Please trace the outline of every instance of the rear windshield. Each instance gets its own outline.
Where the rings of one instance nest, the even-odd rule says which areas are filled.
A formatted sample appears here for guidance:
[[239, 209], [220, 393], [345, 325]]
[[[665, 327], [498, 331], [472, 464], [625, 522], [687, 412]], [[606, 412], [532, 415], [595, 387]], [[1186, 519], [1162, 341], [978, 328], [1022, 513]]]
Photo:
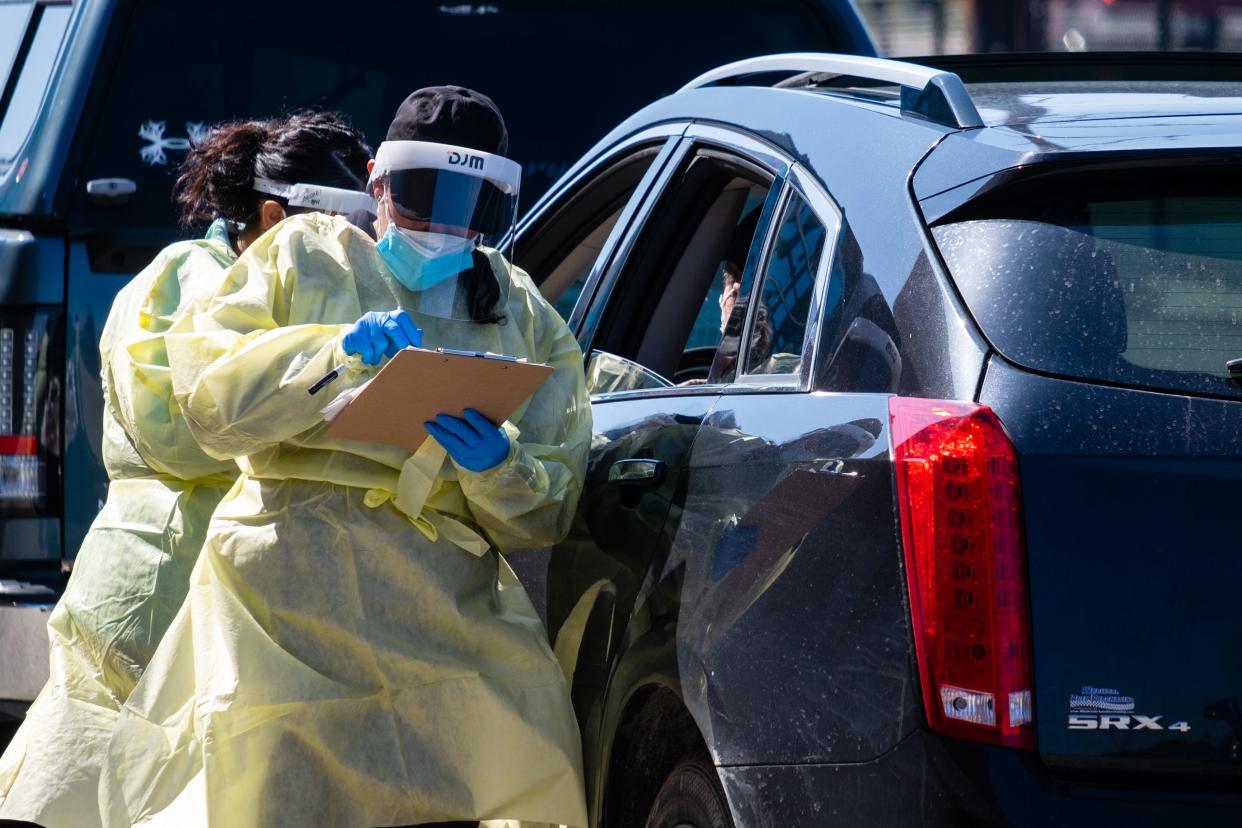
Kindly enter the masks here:
[[377, 145], [402, 98], [422, 85], [452, 83], [474, 87], [493, 97], [505, 115], [512, 138], [510, 152], [523, 166], [522, 211], [588, 148], [631, 113], [719, 63], [763, 53], [845, 48], [809, 0], [591, 0], [468, 3], [379, 0], [351, 7], [332, 0], [220, 0], [202, 8], [201, 25], [189, 24], [185, 4], [163, 0], [139, 0], [129, 21], [89, 153], [86, 179], [126, 177], [138, 182], [138, 194], [126, 209], [110, 210], [83, 204], [93, 226], [171, 225], [170, 189], [175, 169], [207, 123], [242, 117], [262, 117], [309, 105], [344, 111]]
[[1148, 388], [1242, 397], [1242, 385], [1231, 379], [1225, 363], [1242, 357], [1242, 164], [1235, 162], [1043, 175], [997, 191], [932, 229], [936, 243], [969, 308], [997, 350], [1014, 362], [1041, 371]]

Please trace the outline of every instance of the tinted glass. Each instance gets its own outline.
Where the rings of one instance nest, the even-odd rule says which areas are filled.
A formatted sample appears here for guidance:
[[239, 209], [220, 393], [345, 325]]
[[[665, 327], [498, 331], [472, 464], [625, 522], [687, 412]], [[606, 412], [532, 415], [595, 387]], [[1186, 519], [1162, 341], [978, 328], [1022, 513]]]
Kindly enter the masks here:
[[21, 66], [16, 68], [18, 75], [13, 95], [0, 123], [0, 162], [11, 162], [21, 148], [33, 125], [56, 62], [72, 10], [71, 6], [47, 6], [42, 9], [30, 50]]
[[1242, 170], [1227, 166], [1219, 169], [1136, 170], [1106, 175], [1077, 175], [1071, 188], [1060, 175], [1038, 180], [1010, 190], [1011, 204], [999, 205], [996, 199], [933, 231], [938, 245], [966, 301], [993, 343], [1009, 358], [1028, 367], [1059, 374], [1164, 389], [1242, 397], [1242, 388], [1229, 377], [1225, 362], [1242, 356], [1242, 194]]
[[176, 3], [139, 0], [129, 25], [89, 157], [86, 179], [121, 176], [138, 181], [139, 192], [127, 210], [88, 209], [87, 219], [96, 226], [170, 225], [173, 171], [204, 124], [240, 117], [260, 117], [312, 104], [345, 112], [377, 145], [401, 99], [418, 86], [449, 82], [475, 87], [493, 97], [505, 115], [511, 136], [510, 154], [524, 166], [520, 211], [530, 206], [542, 191], [599, 138], [628, 115], [714, 65], [759, 53], [834, 49], [834, 42], [808, 1], [790, 0], [719, 3], [706, 0], [622, 0], [464, 4], [378, 0], [347, 14], [338, 3], [323, 0], [221, 1], [211, 5], [210, 21], [244, 21], [234, 25], [199, 25], [190, 40], [167, 35], [186, 26], [185, 7]]
[[19, 3], [0, 3], [0, 90], [4, 89], [8, 82], [21, 42], [26, 31], [28, 22], [33, 6], [28, 1]]
[[794, 192], [784, 209], [769, 256], [765, 264], [760, 303], [753, 314], [747, 372], [754, 374], [790, 374], [799, 372], [808, 317], [811, 307], [819, 261], [823, 253], [827, 234], [826, 228], [803, 198]]

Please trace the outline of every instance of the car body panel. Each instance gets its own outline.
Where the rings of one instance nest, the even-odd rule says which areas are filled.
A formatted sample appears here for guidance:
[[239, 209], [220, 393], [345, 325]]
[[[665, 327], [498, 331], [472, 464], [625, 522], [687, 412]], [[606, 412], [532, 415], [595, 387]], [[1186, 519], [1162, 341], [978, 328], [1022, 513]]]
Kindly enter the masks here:
[[48, 278], [49, 274], [63, 273], [65, 247], [62, 239], [38, 234], [28, 230], [0, 228], [0, 302], [9, 305], [50, 305], [63, 303], [64, 294], [64, 279]]
[[[1238, 713], [1238, 694], [1242, 684], [1242, 626], [1236, 622], [1237, 585], [1242, 582], [1242, 559], [1220, 543], [1236, 534], [1236, 504], [1242, 500], [1242, 406], [1241, 402], [1112, 387], [1033, 374], [993, 357], [979, 399], [997, 413], [1017, 448], [1022, 478], [1034, 648], [1039, 749], [1046, 762], [1058, 767], [1174, 774], [1242, 774], [1242, 719]], [[1108, 709], [1090, 707], [1091, 696], [1129, 698]], [[1084, 686], [1116, 690], [1114, 694], [1085, 692]], [[1156, 719], [1145, 727], [1135, 714]], [[1185, 721], [1186, 731], [1169, 728]]]
[[1158, 118], [1167, 124], [1183, 118], [1197, 119], [1204, 117], [1242, 113], [1242, 84], [1214, 82], [1172, 81], [1071, 81], [1040, 83], [1037, 90], [1016, 94], [1012, 83], [968, 83], [968, 89], [987, 126], [1043, 125], [1060, 122], [1077, 123], [1135, 118]]
[[[850, 320], [863, 317], [887, 332], [902, 324], [914, 339], [894, 342], [881, 334], [887, 370], [848, 380], [867, 394], [769, 393], [759, 386], [726, 386], [704, 424], [683, 425], [680, 439], [694, 442], [685, 489], [672, 502], [659, 543], [649, 525], [634, 548], [659, 550], [643, 572], [623, 549], [602, 558], [599, 542], [584, 545], [582, 527], [551, 555], [547, 580], [548, 622], [561, 653], [573, 635], [561, 629], [581, 600], [599, 600], [610, 606], [595, 633], [584, 633], [574, 684], [592, 790], [602, 791], [613, 738], [634, 699], [654, 684], [678, 691], [714, 759], [721, 764], [872, 760], [918, 726], [920, 714], [895, 526], [850, 519], [875, 511], [895, 515], [889, 461], [887, 395], [900, 386], [943, 396], [973, 397], [987, 350], [936, 273], [927, 239], [886, 232], [894, 221], [916, 219], [905, 178], [880, 178], [854, 159], [883, 143], [913, 169], [947, 130], [877, 109], [846, 109], [829, 123], [814, 120], [818, 95], [788, 92], [776, 102], [754, 90], [721, 88], [682, 95], [658, 103], [599, 143], [596, 158], [656, 123], [671, 131], [693, 122], [652, 188], [665, 188], [681, 154], [703, 142], [776, 155], [762, 163], [820, 190], [843, 218], [815, 312], [809, 343], [823, 365], [852, 352], [841, 343]], [[605, 292], [655, 202], [655, 193], [642, 196], [629, 233], [612, 247], [611, 260], [597, 275]], [[855, 590], [875, 596], [867, 608], [824, 635], [823, 622]], [[780, 496], [764, 498], [777, 483], [812, 494], [797, 521]], [[667, 416], [689, 397], [672, 389], [643, 397], [648, 416], [664, 407]], [[585, 349], [591, 346], [591, 300], [584, 298], [573, 313]], [[589, 483], [581, 513], [600, 526], [606, 513], [593, 507], [602, 487]], [[595, 402], [597, 437], [615, 426], [610, 403]], [[806, 523], [817, 500], [844, 503], [842, 512]], [[593, 168], [583, 163], [553, 190], [552, 202]], [[587, 665], [591, 642], [608, 641], [608, 660]], [[611, 439], [593, 451], [592, 478], [613, 449]], [[887, 679], [866, 699], [858, 691], [875, 672]], [[782, 646], [790, 626], [805, 631], [798, 648]], [[818, 387], [823, 378], [808, 361], [804, 388]], [[770, 695], [774, 715], [754, 715], [755, 705]], [[779, 134], [760, 126], [778, 119], [796, 128]], [[614, 529], [597, 537], [630, 537]], [[771, 417], [772, 404], [790, 417]], [[727, 126], [715, 114], [733, 113]], [[789, 682], [793, 674], [818, 681]]]
[[757, 390], [722, 395], [703, 425], [695, 445], [683, 511], [667, 569], [683, 569], [677, 641], [682, 698], [700, 726], [713, 757], [721, 765], [871, 760], [917, 726], [917, 690], [909, 671], [911, 640], [896, 537], [889, 522], [870, 517], [893, 513], [886, 395], [791, 393]]

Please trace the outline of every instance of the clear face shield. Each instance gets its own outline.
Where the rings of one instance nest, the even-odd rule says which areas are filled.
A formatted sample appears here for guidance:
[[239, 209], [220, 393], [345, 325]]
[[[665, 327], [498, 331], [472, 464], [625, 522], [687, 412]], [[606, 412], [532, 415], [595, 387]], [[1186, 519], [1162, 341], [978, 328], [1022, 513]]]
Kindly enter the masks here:
[[507, 299], [511, 280], [509, 272], [520, 181], [520, 166], [507, 158], [464, 148], [427, 142], [395, 141], [381, 144], [371, 176], [379, 191], [378, 213], [383, 232], [376, 246], [394, 276], [409, 292], [401, 298], [404, 309], [427, 316], [484, 322], [496, 320]]
[[301, 183], [288, 184], [257, 177], [252, 188], [258, 192], [283, 198], [290, 209], [307, 210], [342, 216], [364, 209], [371, 212], [376, 211], [376, 202], [372, 196], [362, 191], [324, 185]]

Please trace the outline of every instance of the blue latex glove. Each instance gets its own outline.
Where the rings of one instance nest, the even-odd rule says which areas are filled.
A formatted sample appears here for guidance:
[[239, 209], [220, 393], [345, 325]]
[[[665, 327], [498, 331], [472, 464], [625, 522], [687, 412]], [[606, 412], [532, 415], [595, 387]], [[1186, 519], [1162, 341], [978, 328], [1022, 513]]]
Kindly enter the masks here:
[[507, 458], [509, 451], [509, 435], [476, 410], [467, 408], [464, 412], [465, 419], [441, 413], [437, 416], [435, 422], [425, 422], [426, 429], [445, 449], [458, 465], [472, 472], [482, 472], [495, 467]]
[[404, 309], [385, 312], [368, 312], [348, 329], [342, 341], [342, 346], [347, 354], [358, 354], [367, 365], [376, 365], [385, 357], [391, 357], [407, 346], [420, 347], [422, 342], [422, 331]]

